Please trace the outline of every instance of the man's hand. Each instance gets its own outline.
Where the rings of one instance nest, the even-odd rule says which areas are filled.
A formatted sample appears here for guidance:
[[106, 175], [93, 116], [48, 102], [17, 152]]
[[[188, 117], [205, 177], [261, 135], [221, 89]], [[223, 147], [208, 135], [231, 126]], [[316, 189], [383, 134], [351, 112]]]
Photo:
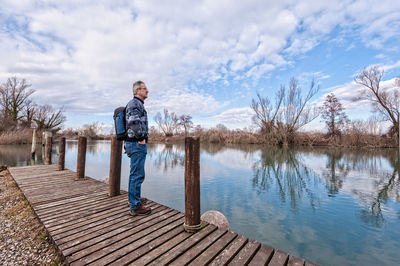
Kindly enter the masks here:
[[138, 143], [144, 145], [142, 144], [146, 144], [146, 143], [144, 138], [143, 140], [138, 142]]

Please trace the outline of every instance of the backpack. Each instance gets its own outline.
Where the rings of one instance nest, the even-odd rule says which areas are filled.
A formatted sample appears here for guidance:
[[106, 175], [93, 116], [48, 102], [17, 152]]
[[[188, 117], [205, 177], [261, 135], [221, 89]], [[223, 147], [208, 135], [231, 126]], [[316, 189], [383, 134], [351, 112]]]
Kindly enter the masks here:
[[115, 131], [117, 138], [117, 140], [125, 140], [127, 139], [126, 120], [126, 107], [119, 107], [114, 110], [114, 114], [113, 118], [114, 118]]

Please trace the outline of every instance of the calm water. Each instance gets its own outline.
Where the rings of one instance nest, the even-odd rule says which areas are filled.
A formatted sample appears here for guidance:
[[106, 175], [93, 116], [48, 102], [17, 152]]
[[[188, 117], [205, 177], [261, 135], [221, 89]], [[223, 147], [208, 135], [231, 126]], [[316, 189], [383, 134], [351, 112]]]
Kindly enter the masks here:
[[[218, 210], [228, 218], [232, 230], [277, 248], [323, 265], [397, 265], [400, 260], [400, 189], [399, 156], [397, 150], [349, 150], [329, 148], [301, 149], [282, 149], [251, 145], [230, 146], [208, 145], [203, 144], [201, 151], [201, 211]], [[184, 145], [149, 144], [146, 165], [146, 179], [143, 185], [143, 195], [173, 208], [184, 211]], [[109, 141], [87, 143], [86, 175], [99, 179], [106, 177], [109, 171]], [[30, 160], [30, 146], [0, 146], [0, 165], [26, 165], [43, 162], [41, 150], [35, 160]], [[76, 170], [77, 142], [67, 142], [66, 155], [66, 168]], [[127, 190], [129, 167], [128, 157], [123, 155], [121, 188]], [[53, 162], [57, 161], [56, 149], [54, 149]]]

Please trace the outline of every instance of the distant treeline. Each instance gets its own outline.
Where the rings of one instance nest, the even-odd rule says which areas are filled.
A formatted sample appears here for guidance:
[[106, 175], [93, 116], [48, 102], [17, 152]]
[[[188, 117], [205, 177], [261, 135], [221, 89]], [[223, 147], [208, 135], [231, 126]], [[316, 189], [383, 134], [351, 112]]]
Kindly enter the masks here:
[[[254, 112], [253, 125], [247, 128], [232, 130], [221, 124], [209, 129], [193, 125], [191, 114], [184, 114], [180, 115], [165, 109], [153, 116], [156, 126], [152, 126], [149, 131], [149, 142], [176, 142], [183, 141], [184, 137], [190, 135], [199, 136], [203, 142], [216, 143], [253, 143], [286, 146], [291, 145], [326, 145], [351, 146], [393, 147], [398, 145], [399, 137], [400, 93], [400, 79], [395, 79], [395, 83], [388, 87], [382, 87], [381, 81], [384, 73], [379, 67], [375, 66], [364, 70], [355, 77], [355, 82], [363, 88], [354, 96], [354, 101], [369, 101], [376, 115], [366, 120], [349, 120], [342, 105], [333, 93], [328, 94], [320, 107], [310, 103], [320, 89], [318, 85], [312, 79], [308, 89], [304, 90], [300, 87], [297, 79], [291, 78], [288, 86], [282, 85], [274, 96], [264, 96], [258, 93], [256, 98], [252, 99], [250, 106]], [[52, 130], [58, 136], [62, 135], [73, 139], [79, 136], [85, 136], [91, 139], [109, 139], [113, 131], [106, 134], [102, 131], [103, 126], [97, 122], [85, 125], [79, 129], [66, 129], [60, 132], [60, 128], [65, 119], [62, 110], [54, 111], [49, 105], [39, 106], [33, 103], [29, 98], [33, 91], [25, 80], [20, 81], [15, 78], [9, 78], [0, 88], [0, 143], [27, 143], [31, 141], [32, 131], [29, 127], [34, 123], [39, 130]], [[304, 126], [320, 117], [326, 126], [326, 133], [318, 132], [304, 132]], [[388, 131], [383, 132], [380, 126], [382, 122], [390, 123]]]

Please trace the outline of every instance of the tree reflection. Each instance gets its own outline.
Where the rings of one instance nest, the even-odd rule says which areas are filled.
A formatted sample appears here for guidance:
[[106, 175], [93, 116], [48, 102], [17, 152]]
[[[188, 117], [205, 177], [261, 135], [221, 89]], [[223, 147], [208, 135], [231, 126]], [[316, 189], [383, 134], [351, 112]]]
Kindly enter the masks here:
[[335, 196], [339, 191], [342, 187], [344, 180], [348, 174], [350, 167], [347, 163], [348, 161], [343, 159], [344, 153], [342, 149], [330, 149], [326, 152], [328, 157], [327, 159], [326, 168], [322, 174], [326, 181], [326, 187], [330, 196]]
[[[270, 147], [262, 147], [260, 159], [253, 166], [253, 186], [260, 192], [277, 192], [282, 202], [290, 202], [291, 208], [296, 209], [300, 201], [308, 200], [313, 210], [320, 200], [319, 195], [320, 190], [319, 185], [324, 184], [326, 192], [329, 197], [334, 197], [342, 191], [353, 194], [357, 202], [363, 205], [363, 209], [359, 215], [361, 220], [367, 224], [379, 227], [384, 224], [385, 211], [390, 210], [387, 203], [391, 200], [400, 203], [400, 163], [398, 151], [388, 149], [374, 150], [356, 150], [333, 148], [320, 148], [316, 149], [302, 148], [294, 149]], [[306, 157], [313, 154], [319, 156], [312, 159], [317, 158], [322, 155], [326, 155], [326, 160], [321, 172], [321, 165], [309, 162]]]
[[158, 168], [163, 168], [164, 172], [168, 171], [168, 169], [172, 169], [176, 167], [177, 166], [184, 166], [185, 161], [184, 160], [184, 151], [181, 147], [177, 147], [176, 145], [169, 144], [165, 144], [163, 148], [162, 149], [158, 151], [152, 150], [149, 152], [151, 157], [155, 156], [154, 162], [154, 166]]
[[[378, 227], [383, 226], [385, 219], [382, 211], [390, 198], [400, 203], [400, 171], [399, 152], [392, 149], [362, 150], [330, 149], [326, 149], [324, 153], [328, 156], [326, 167], [323, 173], [328, 191], [330, 195], [337, 194], [342, 187], [351, 170], [353, 173], [351, 178], [362, 178], [362, 184], [357, 186], [357, 184], [351, 185], [352, 179], [346, 181], [352, 186], [351, 193], [357, 196], [364, 207], [360, 214], [360, 219], [366, 223]], [[389, 163], [389, 170], [383, 166], [385, 163]], [[370, 182], [373, 186], [368, 186]]]
[[304, 165], [300, 157], [301, 155], [293, 150], [287, 148], [265, 147], [261, 151], [261, 159], [253, 165], [253, 169], [254, 175], [253, 180], [253, 186], [259, 189], [259, 191], [269, 191], [276, 189], [282, 202], [287, 202], [288, 200], [293, 210], [297, 209], [298, 202], [307, 199], [314, 210], [319, 201], [315, 188], [316, 184], [320, 183], [317, 176], [314, 171]]
[[[31, 145], [0, 145], [0, 165], [6, 165], [11, 167], [16, 166], [21, 166], [37, 164], [41, 164], [45, 161], [42, 158], [42, 154], [44, 154], [43, 150], [40, 145], [38, 145], [34, 159], [31, 158]], [[54, 148], [53, 151], [54, 153]]]

